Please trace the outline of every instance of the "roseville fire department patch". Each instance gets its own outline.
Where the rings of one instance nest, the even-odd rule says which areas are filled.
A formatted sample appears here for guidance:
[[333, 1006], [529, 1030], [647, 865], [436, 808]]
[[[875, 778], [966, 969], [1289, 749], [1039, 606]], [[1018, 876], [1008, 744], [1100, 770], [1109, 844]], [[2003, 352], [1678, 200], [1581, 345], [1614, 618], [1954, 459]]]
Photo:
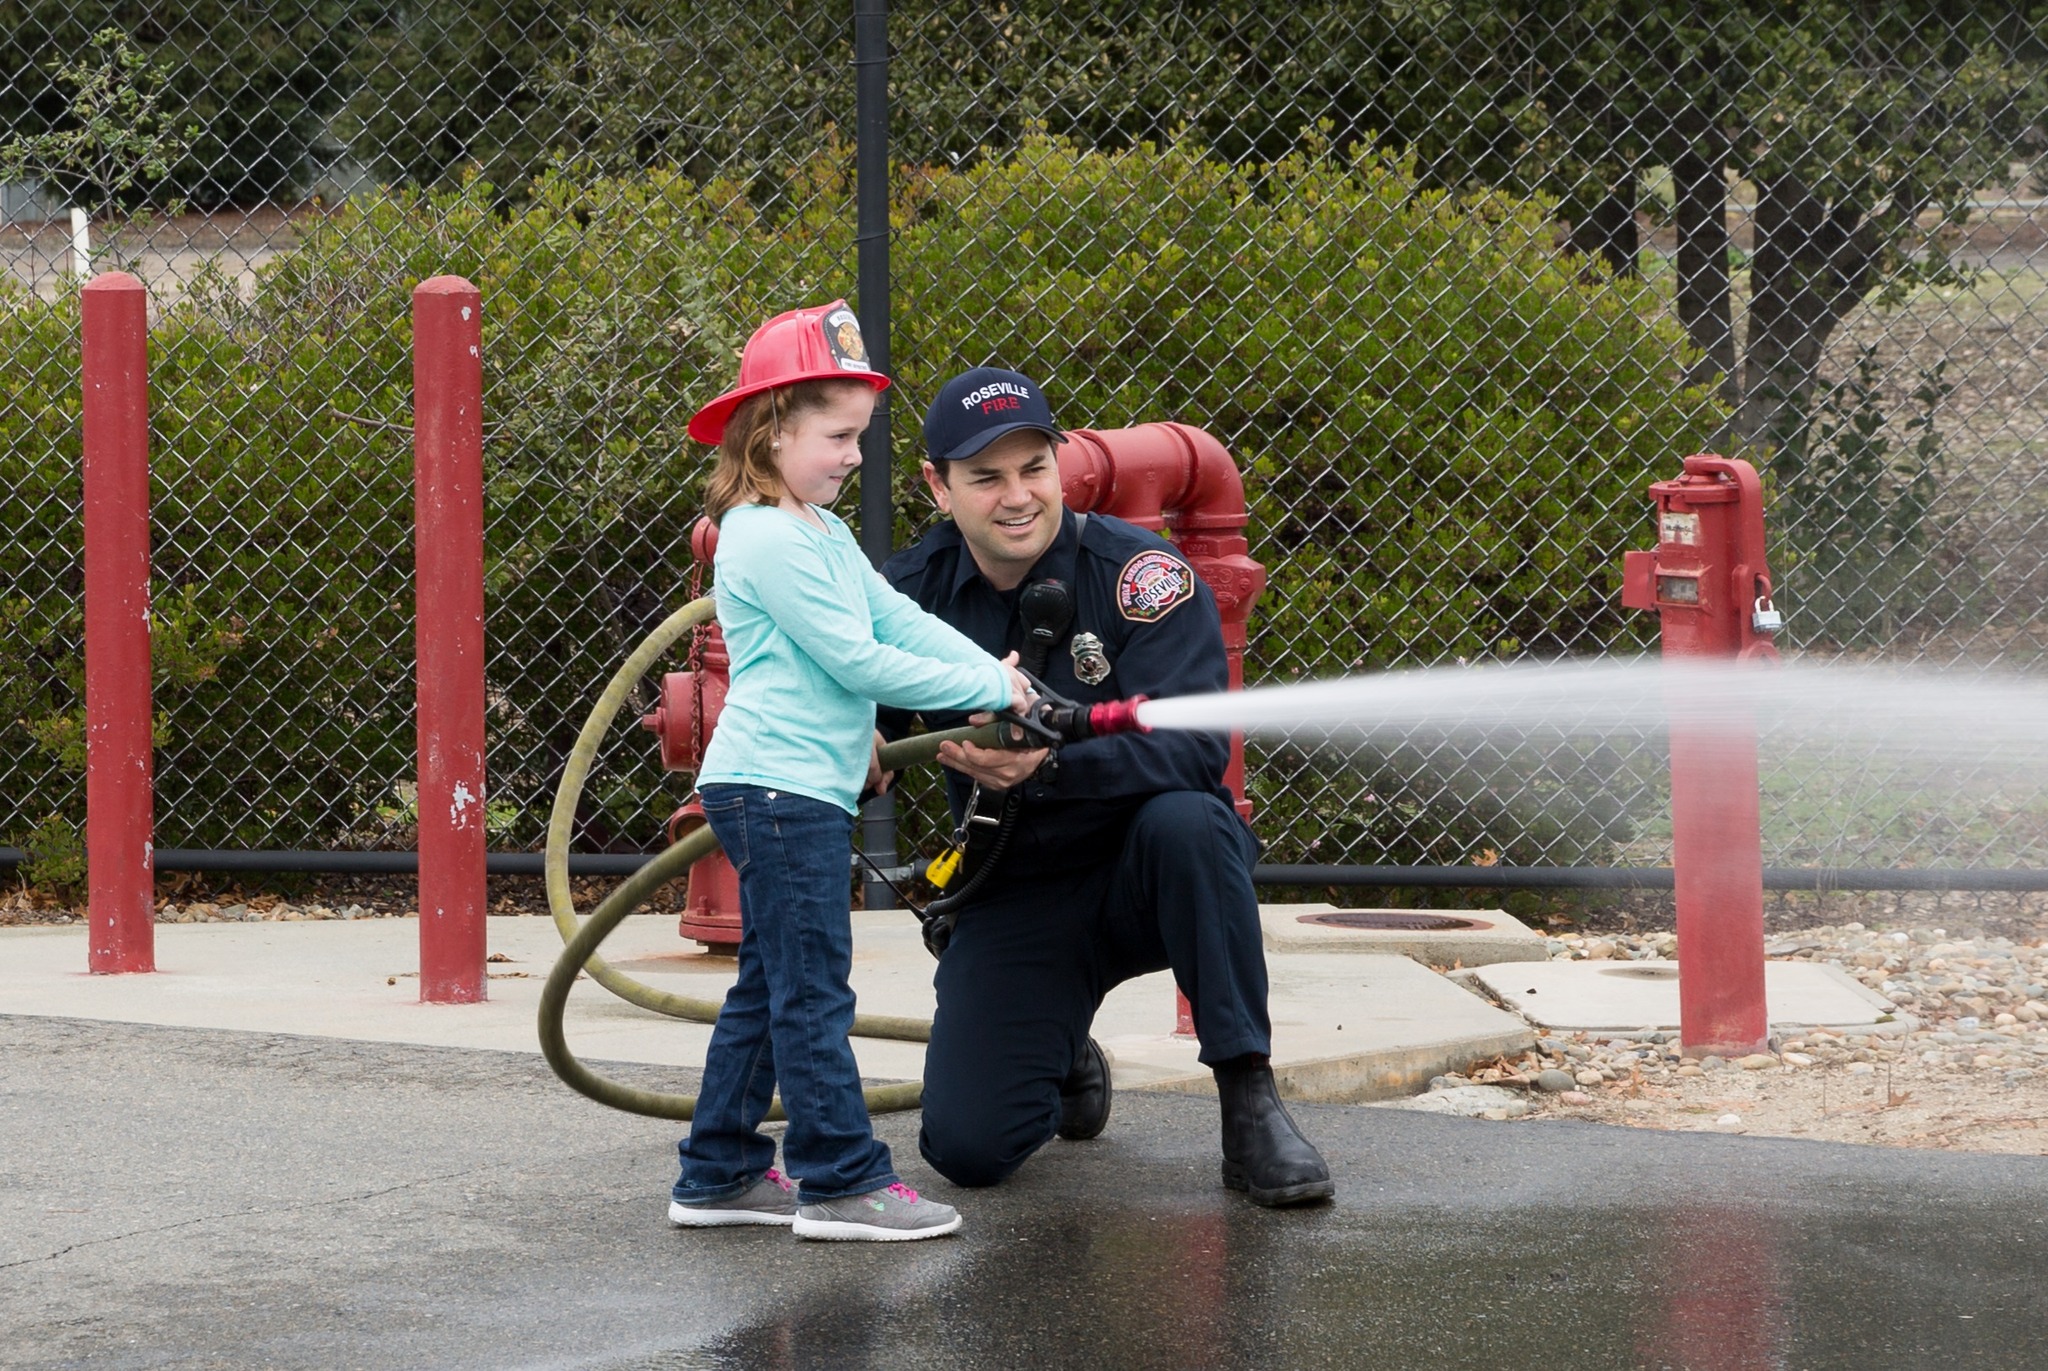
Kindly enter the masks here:
[[1117, 584], [1118, 609], [1126, 619], [1138, 622], [1155, 622], [1193, 595], [1193, 576], [1190, 568], [1169, 554], [1158, 551], [1146, 551], [1132, 558], [1119, 573]]

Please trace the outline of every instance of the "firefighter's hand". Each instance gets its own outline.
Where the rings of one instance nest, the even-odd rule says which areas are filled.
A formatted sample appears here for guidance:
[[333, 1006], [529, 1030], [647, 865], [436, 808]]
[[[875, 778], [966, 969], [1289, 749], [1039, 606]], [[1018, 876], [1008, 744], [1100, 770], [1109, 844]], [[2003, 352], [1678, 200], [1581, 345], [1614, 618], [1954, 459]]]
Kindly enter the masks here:
[[876, 795], [886, 793], [893, 782], [895, 773], [882, 770], [880, 759], [880, 750], [884, 744], [883, 737], [877, 729], [874, 735], [874, 741], [865, 784], [862, 793], [866, 795]]
[[964, 774], [990, 790], [1007, 790], [1030, 778], [1048, 756], [1048, 749], [1043, 748], [1024, 751], [983, 747], [972, 743], [947, 742], [940, 745], [937, 758], [940, 763]]

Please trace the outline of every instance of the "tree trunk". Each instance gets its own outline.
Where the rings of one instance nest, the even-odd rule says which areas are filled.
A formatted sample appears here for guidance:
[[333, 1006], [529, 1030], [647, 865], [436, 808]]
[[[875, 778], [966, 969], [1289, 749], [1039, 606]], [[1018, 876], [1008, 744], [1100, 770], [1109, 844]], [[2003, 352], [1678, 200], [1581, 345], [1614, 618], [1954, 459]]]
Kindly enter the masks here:
[[1597, 255], [1605, 261], [1616, 278], [1632, 278], [1637, 275], [1640, 245], [1633, 193], [1624, 187], [1611, 191], [1572, 226], [1569, 241], [1571, 250], [1585, 256]]
[[1732, 408], [1740, 399], [1735, 364], [1729, 262], [1730, 239], [1726, 219], [1726, 185], [1720, 161], [1690, 151], [1674, 160], [1675, 219], [1678, 233], [1676, 308], [1680, 321], [1702, 357], [1684, 377], [1689, 385], [1707, 384], [1719, 376], [1724, 399]]
[[1787, 173], [1759, 181], [1740, 432], [1753, 443], [1782, 441], [1786, 429], [1805, 408], [1823, 352], [1834, 329], [1874, 282], [1881, 259], [1881, 237], [1871, 220], [1852, 205], [1827, 205], [1797, 176]]

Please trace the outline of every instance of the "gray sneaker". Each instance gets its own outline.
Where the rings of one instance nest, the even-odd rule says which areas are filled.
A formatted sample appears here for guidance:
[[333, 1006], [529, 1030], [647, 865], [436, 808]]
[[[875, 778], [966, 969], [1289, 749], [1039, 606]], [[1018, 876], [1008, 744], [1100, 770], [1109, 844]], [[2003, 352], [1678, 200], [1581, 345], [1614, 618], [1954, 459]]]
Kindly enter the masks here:
[[796, 1237], [822, 1240], [897, 1241], [931, 1238], [952, 1233], [961, 1226], [962, 1216], [952, 1207], [920, 1197], [916, 1191], [899, 1182], [870, 1193], [797, 1206], [793, 1229]]
[[774, 1168], [769, 1168], [752, 1187], [736, 1195], [710, 1202], [686, 1203], [672, 1200], [667, 1214], [671, 1223], [681, 1227], [756, 1225], [791, 1225], [798, 1210], [791, 1182]]

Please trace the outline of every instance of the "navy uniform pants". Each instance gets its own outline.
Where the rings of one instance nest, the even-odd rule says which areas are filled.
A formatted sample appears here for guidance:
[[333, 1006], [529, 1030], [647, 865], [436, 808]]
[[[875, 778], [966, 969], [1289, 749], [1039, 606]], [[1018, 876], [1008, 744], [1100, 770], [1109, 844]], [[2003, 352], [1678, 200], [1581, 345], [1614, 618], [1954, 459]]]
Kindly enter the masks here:
[[[964, 908], [936, 975], [937, 1009], [925, 1066], [921, 1153], [936, 1170], [959, 1186], [993, 1185], [1005, 1178], [1056, 1134], [1060, 1091], [1106, 993], [1124, 980], [1170, 968], [1193, 1010], [1204, 1064], [1270, 1051], [1266, 968], [1251, 873], [1257, 842], [1229, 805], [1213, 794], [1166, 791], [1128, 810], [1128, 823], [1034, 825], [1029, 809], [985, 888]], [[1172, 1006], [1159, 1005], [1162, 1023]]]

